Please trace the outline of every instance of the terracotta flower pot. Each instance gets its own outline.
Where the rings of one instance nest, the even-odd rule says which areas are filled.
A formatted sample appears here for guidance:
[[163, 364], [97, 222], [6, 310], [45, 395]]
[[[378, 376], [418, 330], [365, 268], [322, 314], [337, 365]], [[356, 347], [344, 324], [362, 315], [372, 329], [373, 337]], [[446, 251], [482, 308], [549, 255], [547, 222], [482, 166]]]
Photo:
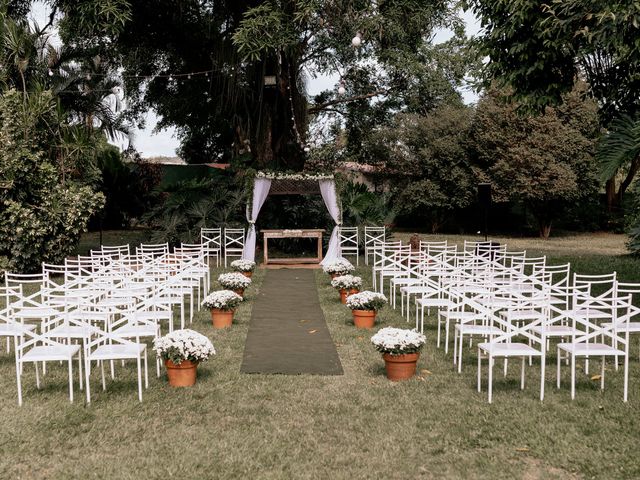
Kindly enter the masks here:
[[374, 327], [376, 315], [376, 310], [352, 310], [353, 320], [354, 324], [357, 328], [370, 329]]
[[232, 326], [234, 312], [233, 310], [211, 309], [211, 314], [213, 326], [216, 329], [222, 329], [227, 328]]
[[351, 289], [347, 291], [346, 289], [340, 289], [340, 291], [341, 303], [345, 304], [348, 297], [348, 296], [359, 292], [359, 290], [357, 289]]
[[198, 363], [184, 360], [179, 364], [174, 364], [171, 360], [167, 359], [165, 363], [167, 370], [169, 385], [173, 387], [185, 387], [192, 386], [196, 383], [197, 369]]
[[404, 380], [410, 378], [415, 374], [417, 362], [421, 352], [415, 352], [417, 353], [395, 355], [383, 353], [383, 358], [385, 362], [386, 375], [389, 380], [394, 381]]
[[242, 297], [243, 297], [245, 289], [243, 288], [239, 289], [234, 290], [234, 292]]
[[243, 272], [240, 272], [248, 278], [251, 278], [253, 273], [252, 271], [247, 271]]

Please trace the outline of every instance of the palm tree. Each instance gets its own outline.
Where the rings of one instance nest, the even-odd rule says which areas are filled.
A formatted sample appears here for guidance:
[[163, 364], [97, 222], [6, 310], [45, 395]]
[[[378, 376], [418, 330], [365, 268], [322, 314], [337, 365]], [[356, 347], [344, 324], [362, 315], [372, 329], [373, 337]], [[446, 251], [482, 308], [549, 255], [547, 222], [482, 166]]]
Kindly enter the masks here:
[[[640, 116], [632, 117], [628, 115], [623, 115], [612, 122], [610, 131], [604, 136], [599, 145], [597, 156], [600, 166], [601, 178], [607, 182], [608, 201], [609, 207], [621, 205], [624, 194], [640, 169]], [[627, 171], [616, 192], [615, 184], [618, 173]]]

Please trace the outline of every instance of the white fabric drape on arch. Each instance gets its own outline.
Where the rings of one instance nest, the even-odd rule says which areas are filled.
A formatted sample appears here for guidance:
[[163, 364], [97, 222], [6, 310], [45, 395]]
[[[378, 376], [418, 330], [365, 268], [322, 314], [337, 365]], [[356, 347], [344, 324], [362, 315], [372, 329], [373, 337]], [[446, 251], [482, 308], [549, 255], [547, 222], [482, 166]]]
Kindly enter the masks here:
[[266, 178], [256, 178], [254, 184], [251, 213], [247, 210], [247, 221], [249, 222], [249, 226], [246, 239], [243, 250], [242, 258], [246, 260], [255, 261], [256, 235], [255, 223], [259, 213], [268, 195], [271, 184], [271, 180]]
[[341, 252], [338, 229], [341, 224], [341, 217], [334, 180], [332, 179], [319, 180], [320, 191], [325, 204], [331, 216], [336, 224], [332, 232], [327, 251], [323, 259], [320, 263], [323, 265], [334, 261], [342, 257]]

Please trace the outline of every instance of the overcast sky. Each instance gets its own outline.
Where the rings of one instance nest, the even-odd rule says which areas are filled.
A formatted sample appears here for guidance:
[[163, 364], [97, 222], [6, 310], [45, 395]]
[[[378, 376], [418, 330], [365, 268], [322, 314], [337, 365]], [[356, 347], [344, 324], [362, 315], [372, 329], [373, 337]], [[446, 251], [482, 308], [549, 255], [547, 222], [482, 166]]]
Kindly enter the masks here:
[[[176, 156], [176, 150], [179, 145], [173, 127], [154, 133], [158, 118], [152, 110], [147, 114], [145, 130], [135, 130], [133, 136], [133, 144], [143, 157], [162, 156]], [[340, 77], [336, 76], [323, 76], [315, 79], [311, 79], [308, 85], [309, 95], [314, 95], [327, 89], [335, 88]], [[32, 9], [32, 18], [41, 26], [47, 23], [49, 7], [41, 1], [36, 1]], [[475, 35], [480, 29], [479, 22], [470, 11], [462, 14], [466, 24], [467, 35]], [[445, 41], [451, 36], [451, 31], [442, 30], [436, 33], [436, 44]], [[469, 90], [462, 91], [466, 103], [474, 103], [477, 99], [475, 93]], [[118, 142], [120, 147], [124, 148], [128, 145], [128, 141]]]

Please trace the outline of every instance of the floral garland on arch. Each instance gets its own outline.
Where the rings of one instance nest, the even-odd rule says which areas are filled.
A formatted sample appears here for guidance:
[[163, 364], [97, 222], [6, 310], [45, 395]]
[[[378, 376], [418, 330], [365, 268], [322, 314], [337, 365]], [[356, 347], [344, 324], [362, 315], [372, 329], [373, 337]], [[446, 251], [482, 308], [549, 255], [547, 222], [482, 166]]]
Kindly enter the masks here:
[[298, 181], [311, 180], [311, 181], [328, 180], [335, 179], [333, 174], [304, 173], [303, 172], [297, 173], [291, 173], [276, 171], [258, 171], [254, 178], [264, 178], [272, 180], [294, 180]]

